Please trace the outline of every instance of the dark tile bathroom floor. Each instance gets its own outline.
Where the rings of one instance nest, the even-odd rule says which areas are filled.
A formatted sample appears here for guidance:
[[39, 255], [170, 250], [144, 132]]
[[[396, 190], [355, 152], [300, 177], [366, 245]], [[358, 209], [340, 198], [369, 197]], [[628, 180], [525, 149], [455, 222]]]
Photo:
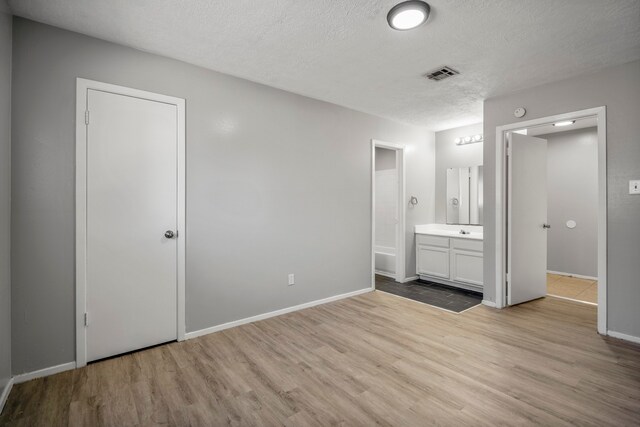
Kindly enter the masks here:
[[451, 311], [457, 313], [461, 312], [482, 303], [482, 294], [475, 292], [420, 280], [404, 283], [397, 283], [392, 279], [380, 275], [376, 275], [376, 290], [382, 291]]

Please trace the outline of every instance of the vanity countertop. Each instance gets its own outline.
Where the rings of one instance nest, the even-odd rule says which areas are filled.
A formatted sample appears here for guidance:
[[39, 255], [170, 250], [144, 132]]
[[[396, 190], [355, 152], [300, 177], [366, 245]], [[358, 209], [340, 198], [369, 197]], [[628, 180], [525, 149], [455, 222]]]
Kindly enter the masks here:
[[[416, 225], [414, 229], [415, 234], [422, 234], [454, 238], [477, 240], [483, 240], [483, 227], [481, 226], [455, 225], [445, 224], [427, 224], [423, 225]], [[461, 229], [469, 234], [460, 234]]]

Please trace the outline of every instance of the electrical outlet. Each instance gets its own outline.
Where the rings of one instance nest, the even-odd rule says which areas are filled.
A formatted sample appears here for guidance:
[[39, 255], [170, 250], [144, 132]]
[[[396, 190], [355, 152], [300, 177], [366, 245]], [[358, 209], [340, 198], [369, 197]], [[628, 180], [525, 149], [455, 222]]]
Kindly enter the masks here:
[[640, 194], [640, 180], [630, 180], [629, 183], [629, 194]]
[[293, 273], [288, 275], [288, 286], [291, 286], [295, 284], [295, 277]]

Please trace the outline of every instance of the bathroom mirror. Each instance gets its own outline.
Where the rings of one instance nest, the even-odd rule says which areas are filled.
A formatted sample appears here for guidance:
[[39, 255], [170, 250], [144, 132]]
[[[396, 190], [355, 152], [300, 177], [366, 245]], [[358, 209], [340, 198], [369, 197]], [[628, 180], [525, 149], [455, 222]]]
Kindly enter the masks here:
[[446, 195], [447, 199], [446, 210], [446, 224], [483, 225], [483, 165], [475, 166], [459, 168], [448, 168], [446, 179]]

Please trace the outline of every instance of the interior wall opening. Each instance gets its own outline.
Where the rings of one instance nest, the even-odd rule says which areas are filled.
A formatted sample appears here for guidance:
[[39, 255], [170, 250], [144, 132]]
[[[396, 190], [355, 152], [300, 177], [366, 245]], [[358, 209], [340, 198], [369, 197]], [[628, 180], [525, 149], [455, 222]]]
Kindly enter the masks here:
[[514, 125], [498, 127], [498, 143], [503, 142], [504, 156], [502, 175], [505, 190], [503, 202], [504, 216], [501, 220], [505, 249], [500, 257], [504, 260], [504, 282], [498, 284], [498, 299], [502, 296], [503, 306], [518, 304], [547, 296], [597, 305], [598, 332], [606, 331], [606, 127], [605, 110], [601, 108], [555, 116]]
[[375, 147], [375, 240], [374, 244], [375, 258], [375, 273], [392, 278], [397, 278], [396, 264], [398, 224], [398, 174], [396, 150], [380, 147]]

